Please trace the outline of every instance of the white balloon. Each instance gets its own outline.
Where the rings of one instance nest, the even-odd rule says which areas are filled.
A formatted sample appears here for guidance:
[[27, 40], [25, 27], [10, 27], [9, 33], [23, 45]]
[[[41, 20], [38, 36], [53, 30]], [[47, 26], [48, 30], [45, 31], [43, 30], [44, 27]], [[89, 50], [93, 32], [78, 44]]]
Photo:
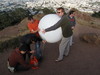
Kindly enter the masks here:
[[61, 18], [57, 15], [55, 14], [50, 14], [46, 15], [40, 20], [39, 25], [39, 29], [40, 29], [39, 33], [42, 39], [45, 40], [50, 43], [54, 43], [59, 41], [62, 37], [62, 31], [61, 27], [60, 27], [55, 30], [49, 31], [45, 33], [42, 33], [41, 29], [42, 30], [48, 28], [52, 26], [58, 22]]

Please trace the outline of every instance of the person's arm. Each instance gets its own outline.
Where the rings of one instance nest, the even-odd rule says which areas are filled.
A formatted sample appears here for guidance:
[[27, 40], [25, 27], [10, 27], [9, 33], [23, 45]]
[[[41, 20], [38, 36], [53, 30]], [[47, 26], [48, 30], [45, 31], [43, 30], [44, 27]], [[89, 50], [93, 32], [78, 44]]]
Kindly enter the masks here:
[[31, 50], [30, 52], [29, 50], [29, 53], [34, 54], [35, 52], [35, 50]]
[[73, 17], [74, 21], [73, 23], [72, 30], [74, 30], [76, 24], [76, 20], [75, 17]]
[[36, 33], [40, 30], [39, 29], [35, 30], [35, 32], [32, 28], [31, 33]]
[[[39, 29], [35, 30], [32, 29], [32, 33], [36, 33], [41, 29], [37, 28]], [[39, 20], [36, 20], [36, 23], [39, 24]]]
[[45, 32], [51, 31], [57, 29], [58, 28], [63, 24], [65, 16], [63, 16], [56, 24], [46, 29], [45, 28]]

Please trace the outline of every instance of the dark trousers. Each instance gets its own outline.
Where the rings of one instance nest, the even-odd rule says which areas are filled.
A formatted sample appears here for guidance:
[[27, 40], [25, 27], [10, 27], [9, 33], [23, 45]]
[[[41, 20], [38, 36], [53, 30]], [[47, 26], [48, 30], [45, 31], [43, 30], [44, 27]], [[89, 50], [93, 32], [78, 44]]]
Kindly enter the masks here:
[[42, 56], [41, 47], [40, 49], [41, 41], [37, 41], [35, 44], [35, 49], [36, 51], [35, 56], [38, 58], [36, 59], [40, 59]]
[[26, 71], [30, 69], [31, 68], [27, 68], [20, 64], [17, 64], [15, 68], [15, 72], [24, 71]]
[[29, 64], [31, 55], [33, 54], [30, 53], [27, 53], [23, 54], [23, 57], [26, 63]]

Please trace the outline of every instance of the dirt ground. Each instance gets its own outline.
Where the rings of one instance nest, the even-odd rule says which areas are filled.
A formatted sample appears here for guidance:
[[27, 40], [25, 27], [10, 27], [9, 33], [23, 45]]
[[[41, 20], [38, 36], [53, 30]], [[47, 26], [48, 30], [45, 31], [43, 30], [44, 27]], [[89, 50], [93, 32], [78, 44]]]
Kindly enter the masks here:
[[[15, 75], [43, 75], [100, 75], [100, 46], [98, 45], [87, 43], [80, 41], [79, 37], [80, 35], [80, 34], [84, 33], [88, 33], [93, 32], [99, 34], [100, 34], [100, 29], [94, 29], [86, 26], [78, 25], [77, 25], [75, 29], [74, 36], [74, 42], [73, 46], [71, 46], [70, 52], [68, 57], [64, 57], [64, 60], [61, 62], [55, 62], [55, 58], [56, 60], [58, 55], [58, 50], [59, 42], [57, 43], [49, 44], [51, 43], [46, 43], [45, 48], [43, 51], [43, 58], [44, 56], [42, 63], [40, 64], [40, 68], [36, 70], [33, 70], [31, 69], [27, 71], [15, 73]], [[0, 53], [0, 75], [14, 75], [8, 71], [6, 64], [7, 59], [9, 55], [13, 49], [9, 50], [7, 50], [2, 53]]]

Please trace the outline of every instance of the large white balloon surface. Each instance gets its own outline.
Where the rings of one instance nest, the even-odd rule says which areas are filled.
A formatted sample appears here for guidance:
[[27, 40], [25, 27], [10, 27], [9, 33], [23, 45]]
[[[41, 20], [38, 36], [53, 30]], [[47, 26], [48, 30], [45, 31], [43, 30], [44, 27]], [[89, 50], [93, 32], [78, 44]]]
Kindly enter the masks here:
[[61, 27], [60, 27], [55, 30], [49, 31], [45, 33], [42, 33], [41, 30], [48, 28], [52, 26], [58, 22], [61, 18], [57, 15], [55, 14], [49, 14], [47, 15], [46, 15], [40, 20], [39, 25], [39, 29], [40, 29], [39, 33], [42, 39], [45, 40], [50, 43], [54, 43], [59, 41], [62, 37], [62, 31]]

